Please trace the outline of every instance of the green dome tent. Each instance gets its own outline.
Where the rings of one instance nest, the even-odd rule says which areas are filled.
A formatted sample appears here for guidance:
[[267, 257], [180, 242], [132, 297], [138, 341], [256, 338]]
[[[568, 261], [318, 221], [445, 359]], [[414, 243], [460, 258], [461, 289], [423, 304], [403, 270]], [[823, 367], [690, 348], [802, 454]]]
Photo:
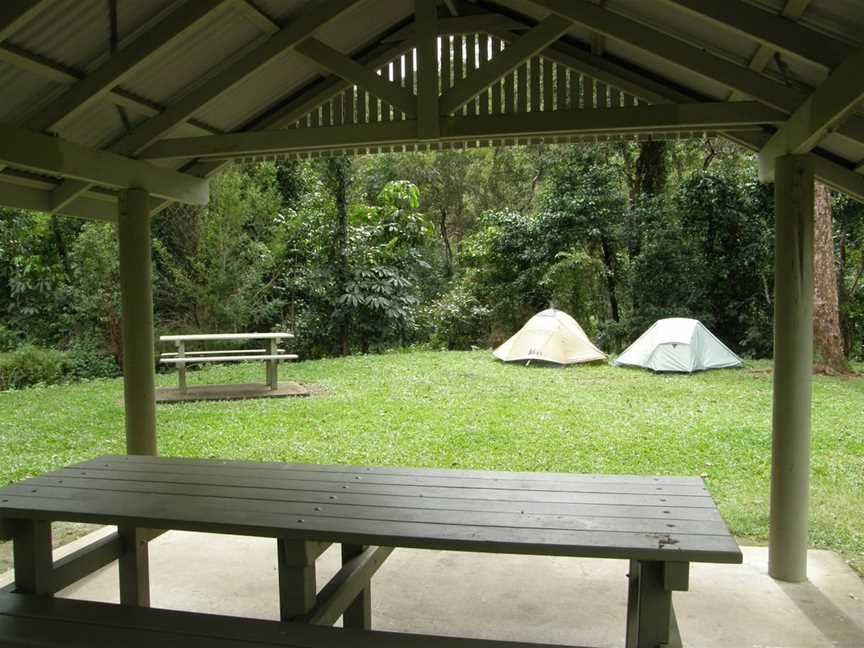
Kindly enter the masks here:
[[684, 318], [669, 318], [657, 321], [617, 358], [611, 364], [618, 366], [634, 366], [643, 367], [658, 372], [680, 372], [689, 373], [702, 370], [743, 366], [742, 360], [719, 340], [699, 320]]

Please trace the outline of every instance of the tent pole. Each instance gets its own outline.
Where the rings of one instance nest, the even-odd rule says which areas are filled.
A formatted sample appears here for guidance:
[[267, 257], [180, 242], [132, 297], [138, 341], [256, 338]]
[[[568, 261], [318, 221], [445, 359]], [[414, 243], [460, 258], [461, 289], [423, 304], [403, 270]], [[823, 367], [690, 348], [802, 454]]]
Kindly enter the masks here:
[[128, 189], [120, 192], [118, 222], [120, 288], [121, 294], [125, 420], [127, 453], [132, 454], [155, 455], [157, 451], [155, 419], [154, 350], [150, 217], [148, 192], [140, 189]]
[[775, 170], [775, 310], [773, 419], [769, 564], [769, 575], [779, 580], [799, 582], [807, 579], [808, 516], [811, 387], [813, 362], [813, 303], [814, 159], [805, 155], [790, 155], [777, 158]]

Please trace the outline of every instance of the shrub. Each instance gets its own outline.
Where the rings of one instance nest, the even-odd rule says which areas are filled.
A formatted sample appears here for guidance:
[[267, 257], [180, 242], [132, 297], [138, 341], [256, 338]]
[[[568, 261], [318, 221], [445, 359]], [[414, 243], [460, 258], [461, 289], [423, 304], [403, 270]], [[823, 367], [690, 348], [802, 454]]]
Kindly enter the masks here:
[[58, 382], [62, 379], [64, 370], [64, 353], [55, 350], [39, 348], [31, 345], [26, 345], [0, 358], [0, 389], [6, 389], [19, 388], [41, 383], [49, 384]]
[[98, 344], [96, 340], [89, 338], [76, 339], [72, 346], [65, 351], [64, 372], [69, 379], [111, 378], [120, 375], [120, 369], [114, 357]]
[[488, 345], [490, 329], [490, 310], [483, 305], [461, 285], [457, 285], [435, 301], [421, 308], [419, 316], [419, 327], [433, 346], [452, 350], [467, 349], [474, 345]]
[[0, 324], [0, 352], [7, 352], [12, 351], [17, 348], [20, 343], [21, 339], [19, 332], [8, 328]]

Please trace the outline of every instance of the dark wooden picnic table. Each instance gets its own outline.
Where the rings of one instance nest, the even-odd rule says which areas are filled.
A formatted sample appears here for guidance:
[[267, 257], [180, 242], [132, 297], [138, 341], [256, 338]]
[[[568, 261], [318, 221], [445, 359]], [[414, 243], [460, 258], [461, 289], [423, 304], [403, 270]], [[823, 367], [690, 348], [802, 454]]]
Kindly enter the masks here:
[[[701, 479], [690, 477], [653, 477], [318, 465], [135, 456], [108, 456], [90, 460], [0, 489], [0, 534], [14, 538], [16, 588], [25, 593], [48, 594], [102, 565], [107, 559], [120, 558], [121, 602], [127, 605], [150, 605], [146, 542], [164, 529], [269, 537], [277, 539], [281, 619], [330, 626], [344, 613], [344, 626], [370, 627], [370, 578], [395, 547], [556, 556], [616, 558], [630, 560], [626, 642], [628, 648], [653, 647], [678, 640], [671, 591], [687, 589], [690, 562], [741, 563], [742, 555]], [[50, 523], [55, 520], [118, 525], [118, 546], [56, 565], [50, 561]], [[315, 560], [332, 543], [342, 544], [343, 569], [319, 592], [315, 584]]]

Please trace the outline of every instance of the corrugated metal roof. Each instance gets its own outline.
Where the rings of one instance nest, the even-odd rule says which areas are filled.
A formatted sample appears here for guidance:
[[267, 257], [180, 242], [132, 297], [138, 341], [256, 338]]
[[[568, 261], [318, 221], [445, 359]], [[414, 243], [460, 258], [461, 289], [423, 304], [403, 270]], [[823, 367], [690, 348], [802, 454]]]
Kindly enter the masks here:
[[[49, 6], [8, 38], [9, 49], [33, 59], [33, 65], [20, 66], [0, 48], [0, 121], [18, 123], [64, 91], [52, 66], [63, 66], [67, 84], [104, 64], [110, 54], [110, 24], [107, 0], [53, 0]], [[233, 2], [205, 18], [174, 43], [164, 48], [119, 85], [123, 90], [162, 106], [172, 105], [212, 75], [269, 37], [265, 27]], [[322, 75], [321, 69], [300, 55], [289, 51], [260, 69], [197, 112], [194, 118], [219, 130], [229, 131], [244, 127], [253, 118], [272, 109]], [[606, 0], [604, 8], [682, 40], [745, 68], [759, 48], [758, 41], [676, 9], [668, 0]], [[366, 0], [317, 31], [316, 37], [342, 52], [351, 53], [375, 43], [379, 37], [411, 19], [414, 0]], [[627, 42], [606, 38], [606, 59], [694, 96], [723, 101], [731, 95], [728, 86], [689, 70], [687, 61], [668, 61]], [[812, 0], [800, 20], [801, 24], [853, 46], [864, 46], [864, 0]], [[125, 128], [111, 96], [106, 96], [60, 125], [60, 136], [89, 146], [106, 146], [124, 134]], [[121, 50], [156, 23], [189, 0], [118, 0], [118, 33]], [[803, 93], [822, 83], [830, 72], [816, 63], [783, 54], [781, 67], [772, 59], [764, 72], [767, 83], [790, 84]], [[278, 25], [287, 25], [310, 8], [328, 0], [244, 0], [250, 6]], [[531, 22], [542, 20], [549, 12], [528, 0], [478, 0], [465, 8], [500, 12]], [[833, 133], [820, 146], [852, 163], [864, 160], [864, 144]], [[587, 51], [590, 47], [590, 31], [575, 24], [568, 34], [569, 43]], [[780, 14], [787, 0], [746, 0], [751, 5]], [[147, 119], [153, 108], [129, 110], [133, 126]], [[202, 131], [180, 125], [170, 136], [198, 134]]]

